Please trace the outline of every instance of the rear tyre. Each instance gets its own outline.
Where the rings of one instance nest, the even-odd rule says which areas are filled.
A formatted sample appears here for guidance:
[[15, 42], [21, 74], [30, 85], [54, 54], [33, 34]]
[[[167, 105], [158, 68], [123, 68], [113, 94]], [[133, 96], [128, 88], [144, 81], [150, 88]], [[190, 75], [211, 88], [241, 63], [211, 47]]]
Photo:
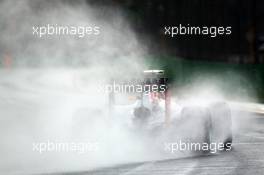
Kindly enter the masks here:
[[232, 148], [232, 137], [227, 138], [224, 142], [224, 150], [226, 151], [230, 151]]
[[147, 125], [145, 124], [148, 122], [149, 118], [151, 115], [151, 111], [147, 108], [143, 106], [140, 107], [136, 108], [135, 108], [133, 113], [134, 115], [134, 121], [137, 126]]
[[232, 143], [233, 139], [232, 128], [232, 121], [231, 110], [229, 106], [226, 103], [222, 102], [219, 102], [215, 103], [210, 106], [210, 110], [212, 119], [213, 137], [216, 142], [219, 142], [224, 144], [224, 150], [230, 150], [231, 148]]
[[210, 112], [205, 108], [200, 107], [196, 107], [190, 106], [192, 107], [187, 107], [183, 108], [181, 115], [184, 124], [183, 124], [185, 128], [182, 131], [184, 135], [184, 133], [188, 133], [190, 135], [186, 137], [192, 138], [189, 140], [191, 145], [192, 144], [200, 144], [201, 146], [199, 150], [195, 149], [192, 149], [193, 152], [199, 153], [209, 153], [210, 151], [209, 147], [206, 149], [202, 148], [202, 145], [210, 145], [211, 141], [211, 123]]

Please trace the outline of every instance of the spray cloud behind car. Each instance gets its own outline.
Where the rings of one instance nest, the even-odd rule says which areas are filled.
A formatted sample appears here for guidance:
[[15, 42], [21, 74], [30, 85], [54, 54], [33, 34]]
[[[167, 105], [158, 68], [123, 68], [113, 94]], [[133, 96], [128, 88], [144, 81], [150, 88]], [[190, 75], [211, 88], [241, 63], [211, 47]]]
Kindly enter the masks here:
[[[106, 94], [97, 92], [98, 87], [113, 77], [140, 78], [136, 73], [144, 70], [147, 66], [145, 58], [149, 51], [147, 47], [139, 42], [136, 34], [123, 16], [123, 12], [114, 7], [103, 6], [98, 8], [91, 5], [87, 6], [84, 1], [73, 3], [61, 1], [34, 1], [24, 0], [15, 3], [7, 0], [0, 2], [1, 29], [0, 50], [1, 54], [8, 54], [13, 60], [13, 67], [9, 70], [1, 69], [1, 78], [0, 83], [2, 100], [1, 105], [1, 154], [8, 159], [0, 164], [0, 172], [10, 173], [15, 169], [18, 173], [88, 169], [120, 163], [133, 162], [152, 160], [157, 157], [149, 146], [153, 143], [146, 138], [139, 137], [121, 124], [126, 116], [113, 116], [113, 120], [106, 117]], [[52, 145], [55, 150], [56, 145], [62, 144], [67, 147], [63, 150], [39, 153], [40, 149], [44, 150], [45, 144]], [[64, 33], [48, 34], [48, 26], [62, 27]], [[82, 149], [86, 145], [88, 153], [84, 154], [77, 154], [83, 150], [75, 151], [72, 143], [76, 143], [75, 147]], [[83, 32], [84, 27], [87, 35], [83, 36]], [[192, 92], [188, 90], [182, 93], [187, 94]]]

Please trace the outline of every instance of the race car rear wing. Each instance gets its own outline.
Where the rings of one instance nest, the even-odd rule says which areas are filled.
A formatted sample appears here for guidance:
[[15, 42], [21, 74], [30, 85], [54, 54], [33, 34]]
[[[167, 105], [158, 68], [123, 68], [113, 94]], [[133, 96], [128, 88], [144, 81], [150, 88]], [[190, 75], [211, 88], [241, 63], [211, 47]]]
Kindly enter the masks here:
[[109, 94], [109, 113], [111, 114], [113, 108], [115, 104], [115, 97], [116, 93], [135, 93], [140, 94], [138, 97], [142, 99], [144, 94], [149, 95], [155, 92], [162, 94], [165, 100], [165, 120], [164, 120], [166, 124], [169, 124], [170, 120], [170, 108], [171, 94], [169, 88], [168, 77], [167, 79], [164, 75], [164, 70], [144, 70], [143, 73], [142, 79], [130, 79], [130, 80], [112, 79], [110, 83], [112, 86], [112, 90]]

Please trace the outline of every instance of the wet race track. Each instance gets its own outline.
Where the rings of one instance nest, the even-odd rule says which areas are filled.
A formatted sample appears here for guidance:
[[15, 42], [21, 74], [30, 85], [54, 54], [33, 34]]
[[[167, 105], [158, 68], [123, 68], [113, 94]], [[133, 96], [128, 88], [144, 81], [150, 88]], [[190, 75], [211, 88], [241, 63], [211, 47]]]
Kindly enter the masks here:
[[82, 172], [70, 173], [68, 174], [85, 175], [135, 175], [139, 174], [146, 175], [176, 175], [209, 174], [213, 175], [236, 174], [243, 174], [247, 175], [256, 174], [261, 175], [264, 171], [264, 154], [263, 150], [264, 144], [264, 116], [256, 116], [254, 119], [254, 123], [251, 124], [249, 128], [241, 130], [240, 129], [241, 133], [235, 135], [234, 138], [233, 150], [229, 152], [224, 152], [207, 156], [192, 157], [169, 160], [157, 161], [126, 165], [107, 168], [89, 172]]
[[[122, 161], [111, 166], [100, 166], [85, 170], [86, 162], [84, 158], [80, 161], [82, 170], [78, 170], [78, 159], [67, 156], [57, 159], [56, 155], [54, 156], [32, 153], [32, 142], [51, 137], [58, 137], [65, 134], [65, 127], [57, 127], [62, 125], [67, 126], [71, 121], [67, 118], [73, 113], [75, 108], [82, 108], [91, 105], [90, 100], [86, 96], [90, 94], [83, 88], [79, 89], [78, 79], [76, 84], [75, 79], [85, 74], [85, 71], [81, 73], [74, 71], [69, 72], [64, 70], [60, 71], [48, 70], [43, 71], [37, 70], [1, 70], [0, 87], [0, 94], [1, 99], [0, 106], [1, 150], [1, 157], [6, 157], [6, 159], [1, 158], [0, 170], [1, 174], [50, 174], [54, 175], [59, 174], [88, 175], [154, 175], [162, 174], [166, 175], [203, 174], [244, 174], [249, 175], [256, 174], [261, 175], [264, 171], [264, 115], [245, 112], [237, 110], [233, 112], [234, 131], [233, 150], [228, 152], [222, 152], [205, 156], [185, 157], [166, 160], [152, 161], [138, 161], [138, 162], [122, 164]], [[99, 164], [96, 159], [86, 163]], [[71, 171], [64, 167], [75, 165]], [[55, 116], [60, 119], [51, 119]], [[66, 117], [61, 120], [61, 116]], [[92, 105], [100, 105], [96, 103]], [[74, 108], [71, 107], [74, 103]]]

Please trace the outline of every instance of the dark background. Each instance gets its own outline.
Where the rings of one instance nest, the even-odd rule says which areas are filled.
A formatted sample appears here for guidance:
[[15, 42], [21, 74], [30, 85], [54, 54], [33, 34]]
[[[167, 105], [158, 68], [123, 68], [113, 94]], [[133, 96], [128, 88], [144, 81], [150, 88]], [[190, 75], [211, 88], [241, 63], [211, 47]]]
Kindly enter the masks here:
[[[181, 57], [187, 59], [228, 62], [242, 64], [256, 64], [264, 62], [263, 53], [263, 49], [264, 26], [262, 19], [264, 16], [264, 1], [258, 0], [176, 0], [90, 0], [86, 2], [95, 6], [115, 6], [122, 9], [124, 13], [132, 23], [134, 28], [142, 40], [146, 40], [146, 38], [151, 38], [150, 44], [154, 55], [168, 55]], [[232, 35], [225, 35], [212, 38], [205, 36], [179, 36], [172, 38], [164, 36], [164, 26], [170, 25], [177, 26], [180, 24], [194, 26], [232, 26]]]
[[[162, 68], [171, 74], [170, 78], [176, 82], [176, 87], [181, 87], [185, 85], [189, 85], [198, 76], [210, 76], [215, 77], [223, 83], [220, 89], [238, 96], [245, 96], [246, 92], [252, 97], [257, 97], [258, 101], [264, 102], [264, 70], [263, 66], [264, 60], [264, 25], [263, 21], [264, 13], [264, 0], [111, 0], [87, 0], [88, 4], [100, 7], [110, 6], [122, 9], [123, 13], [132, 25], [138, 36], [138, 38], [150, 48], [151, 57], [156, 61], [157, 68]], [[171, 38], [164, 35], [164, 26], [180, 26], [178, 24], [194, 26], [224, 26], [232, 26], [232, 34], [219, 36], [212, 38], [204, 35], [200, 36], [182, 35]], [[239, 75], [241, 77], [233, 76], [232, 72]], [[150, 61], [152, 65], [154, 61]]]

